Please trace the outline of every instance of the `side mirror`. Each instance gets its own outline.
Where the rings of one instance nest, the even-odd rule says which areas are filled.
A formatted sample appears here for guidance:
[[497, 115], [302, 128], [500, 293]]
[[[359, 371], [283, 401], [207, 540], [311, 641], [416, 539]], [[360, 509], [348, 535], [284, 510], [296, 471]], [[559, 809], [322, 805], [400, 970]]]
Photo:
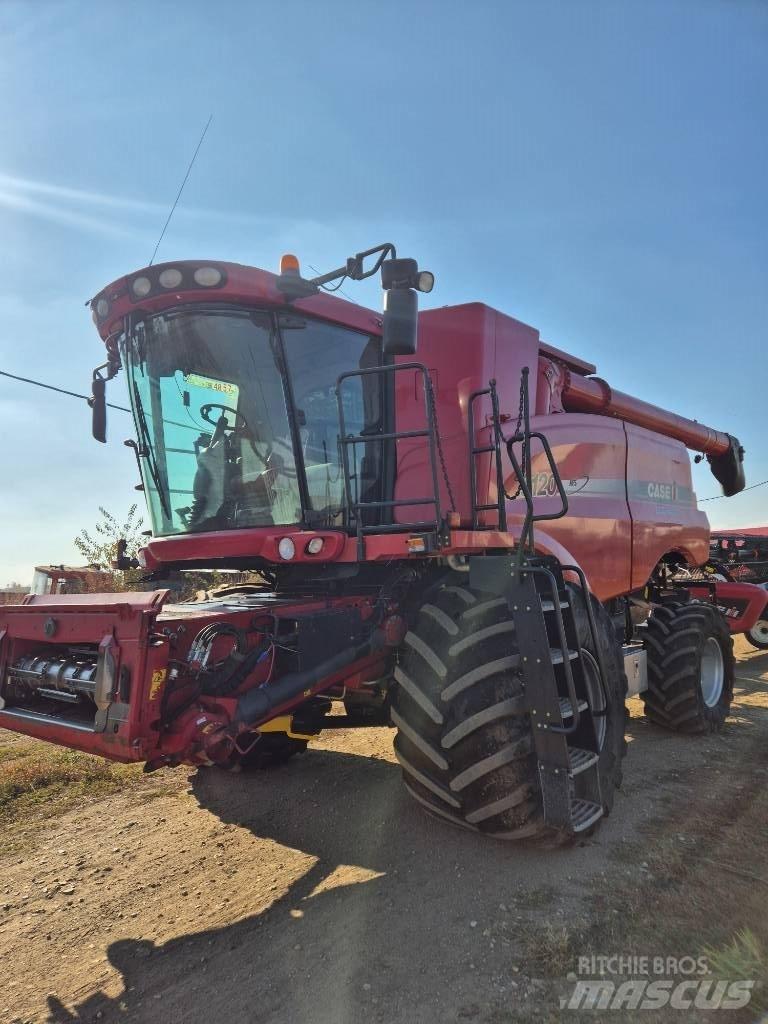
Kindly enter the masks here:
[[89, 402], [92, 409], [92, 432], [93, 438], [102, 443], [106, 443], [106, 406], [105, 395], [106, 381], [102, 378], [98, 376], [94, 376], [92, 383], [92, 396]]
[[128, 558], [126, 554], [127, 546], [127, 539], [121, 538], [117, 541], [116, 558], [113, 564], [114, 568], [121, 571], [139, 568], [139, 563], [137, 559], [133, 558]]
[[417, 292], [413, 288], [388, 288], [384, 293], [383, 332], [383, 351], [386, 356], [407, 355], [415, 355], [417, 348], [417, 332], [418, 310]]

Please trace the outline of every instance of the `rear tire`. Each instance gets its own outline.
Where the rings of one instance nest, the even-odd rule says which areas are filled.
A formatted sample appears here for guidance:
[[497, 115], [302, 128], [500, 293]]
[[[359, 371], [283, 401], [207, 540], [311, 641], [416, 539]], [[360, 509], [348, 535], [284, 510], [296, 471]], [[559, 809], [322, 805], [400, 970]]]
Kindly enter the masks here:
[[[541, 792], [512, 619], [503, 597], [470, 589], [465, 575], [459, 574], [430, 592], [404, 642], [396, 676], [391, 718], [397, 729], [395, 752], [402, 769], [404, 784], [414, 799], [439, 819], [502, 839], [551, 837], [555, 832], [544, 825]], [[608, 678], [604, 738], [599, 764], [605, 813], [611, 808], [615, 789], [621, 781], [621, 759], [625, 750], [624, 734], [626, 679], [609, 617], [600, 604], [592, 600]], [[592, 648], [583, 596], [579, 588], [568, 587], [582, 647]]]
[[693, 600], [686, 604], [674, 604], [656, 608], [648, 620], [644, 641], [647, 654], [648, 688], [643, 694], [646, 716], [655, 723], [671, 730], [687, 733], [704, 733], [719, 729], [728, 715], [733, 695], [734, 671], [733, 644], [726, 620], [714, 606]]
[[746, 631], [745, 636], [749, 643], [758, 650], [768, 650], [768, 610], [766, 610], [761, 618], [750, 630]]

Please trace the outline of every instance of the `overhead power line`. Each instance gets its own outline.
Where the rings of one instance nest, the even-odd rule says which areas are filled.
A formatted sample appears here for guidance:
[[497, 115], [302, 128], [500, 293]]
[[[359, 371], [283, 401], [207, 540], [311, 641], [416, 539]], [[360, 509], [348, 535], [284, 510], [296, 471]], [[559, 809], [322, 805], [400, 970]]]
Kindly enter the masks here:
[[[765, 480], [745, 488], [739, 493], [743, 493], [763, 486], [768, 485], [768, 479]], [[707, 502], [715, 500], [719, 500], [726, 497], [725, 495], [717, 495], [699, 500], [699, 503]]]
[[[79, 399], [88, 402], [90, 401], [90, 396], [80, 394], [52, 385], [33, 379], [24, 377], [0, 370], [0, 375], [22, 382], [26, 383]], [[111, 408], [130, 413], [130, 409], [108, 402], [105, 404]]]

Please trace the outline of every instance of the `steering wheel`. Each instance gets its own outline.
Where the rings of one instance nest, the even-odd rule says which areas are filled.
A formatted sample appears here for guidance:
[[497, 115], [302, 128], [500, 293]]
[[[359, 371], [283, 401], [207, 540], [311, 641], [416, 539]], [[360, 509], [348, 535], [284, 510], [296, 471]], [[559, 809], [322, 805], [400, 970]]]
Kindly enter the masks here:
[[215, 427], [218, 426], [219, 420], [211, 418], [211, 410], [219, 410], [222, 414], [231, 413], [234, 417], [234, 423], [226, 422], [226, 429], [234, 430], [239, 427], [243, 428], [247, 428], [247, 421], [243, 414], [236, 410], [226, 405], [215, 403], [211, 403], [201, 406], [200, 411], [201, 418], [206, 422]]

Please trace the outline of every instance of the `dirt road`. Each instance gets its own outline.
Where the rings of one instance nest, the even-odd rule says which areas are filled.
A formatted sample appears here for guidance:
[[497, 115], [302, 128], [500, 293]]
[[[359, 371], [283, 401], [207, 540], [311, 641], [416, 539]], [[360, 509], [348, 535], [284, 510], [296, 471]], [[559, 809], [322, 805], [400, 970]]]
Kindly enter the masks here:
[[[750, 926], [768, 947], [768, 870], [765, 857], [768, 763], [768, 659], [738, 641], [739, 680], [733, 717], [723, 734], [694, 739], [667, 734], [644, 721], [639, 701], [633, 701], [625, 779], [614, 813], [593, 838], [572, 850], [547, 851], [483, 840], [428, 819], [402, 790], [389, 729], [325, 734], [309, 752], [279, 769], [250, 776], [178, 769], [21, 831], [21, 848], [3, 858], [0, 890], [0, 1022], [233, 1022], [348, 1024], [355, 1022], [559, 1021], [558, 996], [582, 952], [692, 955], [728, 939], [739, 927]], [[669, 1020], [700, 1019], [678, 1011]]]

